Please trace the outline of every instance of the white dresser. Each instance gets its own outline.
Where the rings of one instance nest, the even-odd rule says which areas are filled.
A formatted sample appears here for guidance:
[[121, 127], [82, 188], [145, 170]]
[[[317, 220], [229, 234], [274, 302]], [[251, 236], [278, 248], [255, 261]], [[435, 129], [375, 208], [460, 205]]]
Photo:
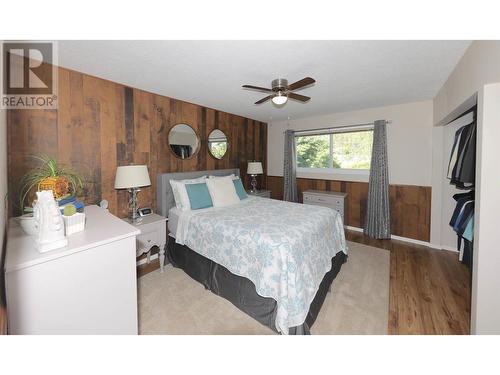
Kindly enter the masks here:
[[312, 190], [308, 190], [303, 192], [303, 203], [306, 204], [323, 206], [327, 207], [332, 208], [339, 212], [342, 218], [342, 220], [345, 224], [345, 213], [347, 209], [346, 201], [347, 193], [326, 191]]
[[40, 254], [34, 247], [33, 238], [25, 234], [14, 218], [10, 220], [8, 232], [5, 264], [8, 322], [9, 334], [138, 334], [136, 271], [136, 236], [140, 233], [138, 229], [119, 219], [108, 212], [96, 206], [89, 206], [85, 208], [86, 218], [86, 230], [68, 237], [69, 243], [67, 247]]

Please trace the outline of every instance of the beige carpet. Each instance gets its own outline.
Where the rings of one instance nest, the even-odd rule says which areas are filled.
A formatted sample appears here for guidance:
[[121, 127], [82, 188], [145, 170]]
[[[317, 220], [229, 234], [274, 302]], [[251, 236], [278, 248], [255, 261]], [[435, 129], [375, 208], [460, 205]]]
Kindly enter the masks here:
[[[204, 289], [202, 285], [193, 280], [182, 271], [169, 265], [163, 273], [155, 271], [138, 279], [139, 311], [139, 334], [275, 334], [270, 329], [262, 325], [235, 307], [228, 301]], [[328, 294], [318, 317], [311, 330], [312, 334], [386, 334], [388, 322], [389, 288], [389, 251], [351, 242], [348, 242], [349, 261], [344, 264], [332, 286], [332, 292]]]

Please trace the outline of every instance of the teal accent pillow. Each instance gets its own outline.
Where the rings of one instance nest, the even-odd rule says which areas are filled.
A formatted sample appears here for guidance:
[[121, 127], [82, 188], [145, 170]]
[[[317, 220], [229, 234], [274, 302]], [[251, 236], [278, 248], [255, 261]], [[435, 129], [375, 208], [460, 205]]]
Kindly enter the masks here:
[[196, 183], [194, 184], [185, 184], [185, 186], [189, 199], [192, 210], [195, 210], [214, 206], [206, 183]]
[[233, 180], [233, 183], [235, 187], [236, 191], [237, 194], [241, 201], [242, 200], [246, 198], [247, 198], [247, 194], [242, 184], [241, 179], [238, 178]]

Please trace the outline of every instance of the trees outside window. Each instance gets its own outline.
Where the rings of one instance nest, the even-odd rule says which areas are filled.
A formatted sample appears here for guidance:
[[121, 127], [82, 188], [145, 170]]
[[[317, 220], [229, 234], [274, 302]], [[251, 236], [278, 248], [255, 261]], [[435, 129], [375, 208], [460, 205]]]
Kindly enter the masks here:
[[373, 129], [369, 130], [334, 132], [328, 134], [300, 135], [296, 136], [297, 160], [297, 167], [302, 168], [320, 168], [353, 169], [368, 170], [370, 167], [373, 137]]

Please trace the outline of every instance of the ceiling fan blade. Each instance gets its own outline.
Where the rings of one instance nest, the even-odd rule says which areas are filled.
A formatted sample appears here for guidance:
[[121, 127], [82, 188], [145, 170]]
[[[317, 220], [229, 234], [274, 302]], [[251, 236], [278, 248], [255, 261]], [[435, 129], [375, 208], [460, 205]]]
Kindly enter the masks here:
[[242, 87], [244, 88], [256, 90], [267, 92], [271, 92], [274, 90], [267, 88], [266, 88], [250, 85], [243, 85]]
[[307, 86], [316, 82], [313, 78], [310, 77], [306, 77], [288, 86], [288, 90], [292, 91]]
[[265, 97], [262, 99], [254, 103], [256, 104], [260, 104], [272, 98], [275, 95], [270, 95], [266, 97]]
[[306, 102], [310, 100], [311, 98], [309, 97], [290, 92], [290, 93], [287, 94], [288, 98], [300, 101], [302, 102]]

